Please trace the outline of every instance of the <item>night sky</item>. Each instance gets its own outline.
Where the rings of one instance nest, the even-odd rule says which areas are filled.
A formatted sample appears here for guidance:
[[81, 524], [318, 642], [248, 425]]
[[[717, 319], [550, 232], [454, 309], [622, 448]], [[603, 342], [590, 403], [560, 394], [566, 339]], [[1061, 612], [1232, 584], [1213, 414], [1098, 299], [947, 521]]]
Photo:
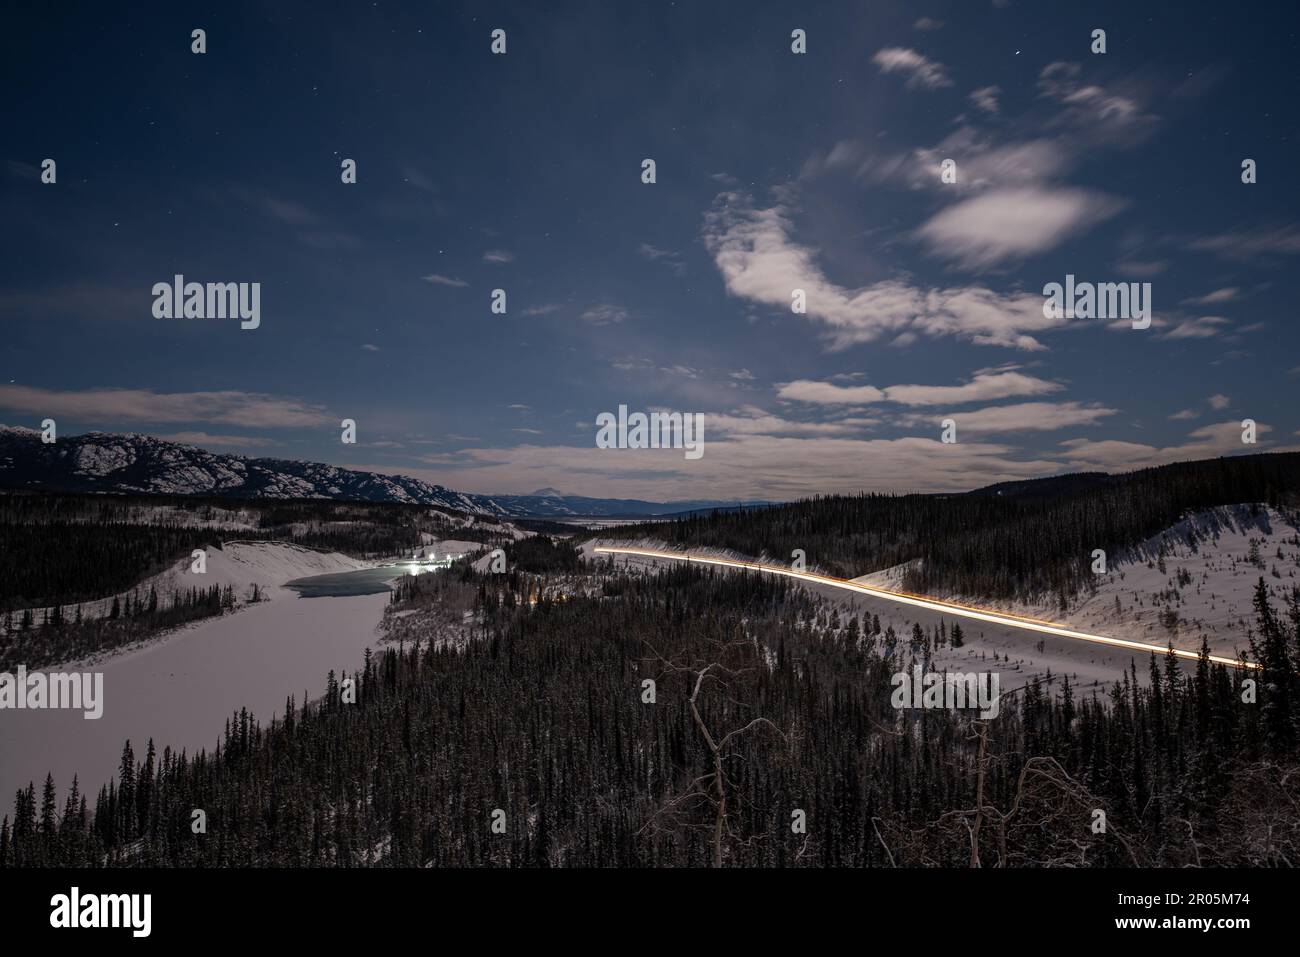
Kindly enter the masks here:
[[[0, 423], [33, 427], [52, 416], [63, 435], [92, 430], [147, 433], [216, 449], [408, 474], [466, 491], [526, 493], [545, 485], [573, 494], [650, 498], [787, 498], [826, 491], [966, 489], [997, 481], [1298, 446], [1300, 381], [1297, 12], [1296, 4], [1104, 3], [277, 3], [29, 5], [6, 13], [0, 57], [5, 117], [0, 145]], [[1084, 282], [1151, 282], [1153, 324], [1044, 318], [1042, 286], [1070, 275]], [[596, 415], [619, 407], [704, 413], [705, 451], [596, 449]], [[154, 318], [152, 286], [179, 273], [191, 281], [261, 283], [261, 322]], [[958, 442], [940, 443], [940, 419], [956, 420]], [[340, 442], [340, 419], [357, 421], [357, 444]], [[1242, 419], [1258, 422], [1258, 444], [1242, 445]], [[341, 183], [342, 159], [357, 160], [357, 184]], [[492, 29], [506, 30], [507, 54], [491, 54]], [[489, 310], [494, 288], [507, 290], [506, 315]], [[791, 53], [793, 29], [807, 31], [807, 54]], [[207, 53], [191, 53], [193, 29], [207, 30]], [[807, 314], [791, 312], [794, 287], [807, 291]], [[1106, 29], [1107, 53], [1091, 53], [1093, 29]], [[57, 183], [41, 183], [43, 159], [57, 161]], [[956, 160], [957, 183], [941, 183], [940, 163]], [[1241, 183], [1245, 158], [1256, 160], [1258, 183]], [[655, 159], [657, 183], [642, 183], [642, 159]]]

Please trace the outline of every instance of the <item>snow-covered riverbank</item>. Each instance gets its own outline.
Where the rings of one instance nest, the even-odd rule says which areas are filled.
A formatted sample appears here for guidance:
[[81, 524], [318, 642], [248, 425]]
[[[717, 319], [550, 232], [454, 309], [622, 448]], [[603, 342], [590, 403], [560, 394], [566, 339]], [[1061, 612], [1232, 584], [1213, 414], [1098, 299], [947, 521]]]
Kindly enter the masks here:
[[348, 671], [360, 668], [364, 648], [378, 645], [377, 629], [388, 595], [302, 598], [282, 584], [295, 578], [365, 567], [367, 563], [278, 543], [229, 543], [209, 555], [207, 576], [191, 576], [207, 585], [232, 585], [241, 595], [255, 583], [265, 600], [243, 606], [239, 611], [182, 628], [153, 642], [94, 662], [61, 666], [58, 670], [103, 672], [104, 712], [99, 720], [85, 720], [80, 710], [0, 710], [0, 813], [9, 812], [15, 790], [33, 779], [39, 788], [47, 772], [53, 772], [61, 793], [78, 773], [82, 790], [92, 794], [116, 772], [124, 741], [129, 739], [138, 757], [143, 757], [151, 736], [160, 754], [165, 745], [192, 752], [217, 745], [229, 715], [245, 706], [264, 722], [282, 713], [286, 697], [320, 696], [329, 670]]

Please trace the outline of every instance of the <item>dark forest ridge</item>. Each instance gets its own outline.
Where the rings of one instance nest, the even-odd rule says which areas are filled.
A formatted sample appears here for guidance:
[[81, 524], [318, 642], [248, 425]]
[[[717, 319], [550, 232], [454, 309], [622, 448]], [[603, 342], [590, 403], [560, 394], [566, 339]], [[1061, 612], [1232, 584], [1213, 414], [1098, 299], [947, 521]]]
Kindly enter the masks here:
[[1062, 606], [1093, 581], [1092, 552], [1100, 548], [1113, 555], [1177, 524], [1188, 512], [1229, 505], [1272, 505], [1286, 510], [1300, 505], [1300, 452], [1260, 454], [1178, 463], [1116, 475], [1090, 473], [995, 485], [962, 495], [872, 494], [820, 497], [743, 513], [713, 513], [653, 524], [629, 525], [604, 531], [601, 537], [660, 540], [673, 547], [720, 548], [787, 563], [794, 549], [803, 549], [808, 565], [848, 579], [881, 569], [912, 562], [902, 583], [906, 590], [928, 595], [947, 594], [1002, 598], [1058, 595]]

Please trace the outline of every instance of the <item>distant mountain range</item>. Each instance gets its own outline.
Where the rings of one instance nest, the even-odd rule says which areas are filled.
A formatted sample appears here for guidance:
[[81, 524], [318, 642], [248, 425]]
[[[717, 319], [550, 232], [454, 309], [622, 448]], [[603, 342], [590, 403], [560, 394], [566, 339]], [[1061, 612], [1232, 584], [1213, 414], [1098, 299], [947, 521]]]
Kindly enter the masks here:
[[657, 502], [564, 495], [549, 486], [531, 495], [488, 495], [460, 492], [409, 477], [353, 470], [320, 463], [224, 454], [144, 435], [94, 432], [59, 438], [56, 443], [44, 444], [37, 430], [0, 425], [0, 487], [75, 492], [212, 496], [267, 499], [321, 498], [348, 501], [389, 502], [433, 505], [466, 512], [513, 517], [640, 517], [766, 503], [700, 500]]

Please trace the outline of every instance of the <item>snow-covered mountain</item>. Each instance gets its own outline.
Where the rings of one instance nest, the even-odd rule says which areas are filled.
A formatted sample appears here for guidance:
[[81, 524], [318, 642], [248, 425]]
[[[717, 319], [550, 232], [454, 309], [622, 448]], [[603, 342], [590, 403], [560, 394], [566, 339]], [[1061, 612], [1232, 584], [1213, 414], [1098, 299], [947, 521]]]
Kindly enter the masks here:
[[320, 463], [224, 454], [140, 434], [90, 433], [61, 437], [54, 443], [42, 443], [39, 431], [0, 425], [0, 487], [67, 491], [173, 495], [212, 495], [266, 499], [312, 498], [433, 505], [471, 513], [515, 517], [612, 516], [657, 515], [710, 507], [735, 506], [734, 502], [689, 501], [669, 503], [562, 496], [549, 488], [530, 496], [463, 493], [407, 476], [358, 471]]

